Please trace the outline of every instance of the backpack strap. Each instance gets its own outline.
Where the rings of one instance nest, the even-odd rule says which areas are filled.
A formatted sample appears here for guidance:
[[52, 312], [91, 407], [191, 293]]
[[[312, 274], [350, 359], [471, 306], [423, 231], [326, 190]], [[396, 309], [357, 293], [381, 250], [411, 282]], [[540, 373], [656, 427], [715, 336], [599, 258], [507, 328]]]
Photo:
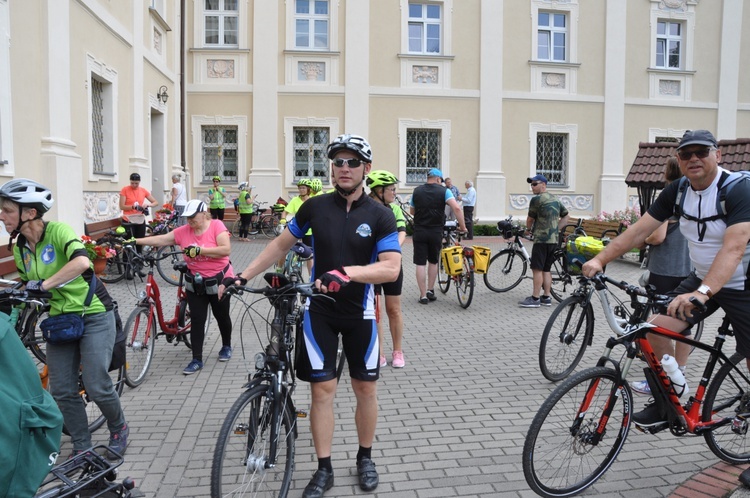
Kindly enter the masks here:
[[719, 190], [719, 194], [717, 197], [717, 213], [721, 213], [722, 217], [726, 217], [727, 213], [726, 206], [726, 198], [731, 189], [741, 181], [750, 179], [750, 171], [740, 171], [729, 173], [722, 173], [722, 175], [717, 186]]
[[684, 213], [683, 206], [684, 206], [685, 192], [689, 185], [689, 178], [682, 176], [679, 181], [678, 189], [675, 201], [674, 211], [674, 215], [678, 217], [682, 217]]

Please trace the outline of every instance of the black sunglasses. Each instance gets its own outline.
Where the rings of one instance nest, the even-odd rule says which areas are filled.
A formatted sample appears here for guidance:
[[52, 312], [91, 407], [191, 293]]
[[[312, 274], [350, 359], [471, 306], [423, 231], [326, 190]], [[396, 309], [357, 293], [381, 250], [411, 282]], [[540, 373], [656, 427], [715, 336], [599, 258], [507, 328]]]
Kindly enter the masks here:
[[706, 148], [692, 151], [678, 151], [677, 155], [681, 160], [686, 161], [691, 159], [694, 153], [698, 159], [703, 159], [708, 156], [712, 149], [710, 146]]
[[349, 159], [345, 159], [337, 158], [332, 161], [334, 165], [339, 168], [343, 167], [344, 165], [348, 165], [348, 167], [353, 168], [357, 168], [365, 162], [355, 158]]
[[530, 184], [533, 188], [534, 187], [540, 184], [541, 183], [543, 182], [533, 182]]

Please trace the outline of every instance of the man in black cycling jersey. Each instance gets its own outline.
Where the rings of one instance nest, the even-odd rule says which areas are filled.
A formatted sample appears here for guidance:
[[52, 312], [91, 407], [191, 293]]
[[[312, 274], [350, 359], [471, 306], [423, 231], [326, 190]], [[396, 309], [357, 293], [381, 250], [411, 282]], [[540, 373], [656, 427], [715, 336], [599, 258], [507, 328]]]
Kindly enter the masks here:
[[372, 154], [369, 144], [360, 136], [347, 134], [337, 137], [328, 147], [332, 179], [337, 192], [312, 197], [303, 204], [284, 232], [267, 246], [261, 253], [238, 277], [241, 283], [265, 271], [288, 251], [312, 227], [315, 262], [313, 278], [321, 292], [334, 293], [335, 301], [322, 298], [308, 299], [304, 316], [304, 335], [309, 369], [297, 368], [301, 379], [311, 382], [312, 401], [310, 413], [312, 435], [318, 459], [318, 469], [303, 492], [303, 498], [317, 498], [333, 486], [334, 481], [331, 460], [331, 450], [334, 427], [333, 403], [337, 385], [336, 364], [339, 334], [341, 334], [357, 404], [355, 419], [359, 442], [357, 465], [360, 487], [365, 491], [373, 491], [380, 481], [370, 454], [377, 421], [377, 400], [376, 381], [379, 377], [379, 348], [375, 316], [373, 284], [396, 281], [401, 268], [401, 254], [394, 213], [364, 194], [363, 183], [371, 168]]

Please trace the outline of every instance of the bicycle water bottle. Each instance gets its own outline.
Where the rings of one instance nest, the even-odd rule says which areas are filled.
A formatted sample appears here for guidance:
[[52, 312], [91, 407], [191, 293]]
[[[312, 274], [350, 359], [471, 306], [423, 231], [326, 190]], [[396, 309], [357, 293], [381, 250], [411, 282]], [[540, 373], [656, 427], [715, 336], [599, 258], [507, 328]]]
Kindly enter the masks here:
[[680, 369], [675, 358], [667, 354], [665, 354], [662, 359], [661, 363], [664, 370], [671, 382], [675, 392], [679, 398], [681, 397], [690, 391], [683, 373]]
[[271, 331], [270, 342], [267, 348], [267, 354], [270, 356], [278, 356], [280, 349], [280, 343], [282, 336], [282, 322], [280, 318], [274, 318], [271, 324]]
[[201, 274], [199, 273], [195, 273], [194, 278], [194, 285], [196, 288], [200, 288], [203, 284], [203, 278]]
[[15, 327], [18, 320], [19, 315], [20, 311], [16, 306], [12, 307], [9, 319], [11, 327]]

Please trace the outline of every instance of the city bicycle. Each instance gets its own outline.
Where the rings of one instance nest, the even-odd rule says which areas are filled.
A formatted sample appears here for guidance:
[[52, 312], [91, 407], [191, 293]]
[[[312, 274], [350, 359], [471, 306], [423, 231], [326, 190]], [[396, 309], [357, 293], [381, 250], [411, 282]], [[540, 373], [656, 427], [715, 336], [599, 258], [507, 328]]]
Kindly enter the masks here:
[[127, 232], [121, 226], [116, 229], [111, 230], [96, 241], [96, 245], [105, 245], [115, 251], [115, 255], [107, 258], [105, 267], [103, 272], [98, 275], [99, 279], [105, 283], [116, 283], [124, 279], [131, 279], [142, 272], [143, 266], [141, 262], [133, 259], [130, 253], [124, 250]]
[[[604, 315], [611, 330], [617, 335], [624, 334], [630, 319], [631, 313], [628, 306], [602, 282], [584, 277], [578, 277], [579, 286], [570, 297], [563, 300], [552, 313], [545, 326], [539, 346], [539, 363], [541, 372], [546, 379], [554, 382], [564, 379], [577, 367], [586, 350], [593, 342], [595, 318], [592, 297], [595, 293], [601, 304]], [[702, 321], [694, 326], [693, 340], [699, 341], [702, 335], [704, 325]]]
[[[512, 221], [512, 217], [508, 218], [497, 223], [500, 234], [507, 240], [507, 247], [501, 250], [491, 258], [486, 272], [483, 277], [486, 287], [495, 292], [506, 292], [518, 286], [523, 279], [532, 277], [527, 275], [530, 264], [530, 255], [520, 239], [532, 240], [532, 238], [525, 235], [526, 227]], [[565, 242], [565, 238], [562, 237], [555, 251], [553, 264], [551, 270], [552, 279], [551, 294], [558, 302], [563, 300], [574, 288], [573, 275], [569, 272]], [[579, 228], [575, 235], [584, 234]]]
[[[117, 454], [106, 446], [100, 445], [83, 452], [52, 468], [49, 474], [42, 483], [39, 491], [33, 498], [64, 498], [93, 497], [126, 498], [134, 497], [135, 483], [131, 478], [127, 477], [117, 483], [117, 469], [124, 461], [121, 455]], [[142, 496], [139, 492], [137, 496]]]
[[[253, 216], [248, 230], [250, 235], [254, 235], [260, 232], [268, 238], [274, 238], [283, 230], [283, 225], [280, 225], [280, 214], [282, 213], [277, 212], [277, 208], [272, 208], [270, 214], [267, 208], [261, 210], [262, 205], [267, 204], [267, 202], [256, 202], [253, 202]], [[239, 217], [232, 225], [231, 233], [233, 237], [238, 237], [241, 225], [241, 220]]]
[[[184, 283], [184, 274], [187, 269], [187, 263], [183, 261], [174, 264], [179, 276], [177, 291], [177, 297], [173, 316], [167, 320], [164, 314], [159, 287], [154, 277], [154, 268], [158, 260], [171, 258], [174, 252], [136, 254], [132, 246], [128, 245], [124, 247], [135, 261], [139, 261], [148, 266], [145, 289], [139, 293], [137, 305], [126, 321], [125, 330], [127, 338], [126, 349], [127, 353], [127, 367], [125, 371], [125, 383], [131, 387], [136, 387], [144, 381], [152, 362], [158, 335], [165, 335], [168, 342], [176, 344], [183, 343], [191, 350], [190, 334], [191, 328], [190, 314]], [[157, 322], [162, 333], [156, 330]]]
[[[747, 438], [750, 424], [750, 374], [744, 357], [738, 352], [729, 357], [721, 350], [727, 337], [734, 335], [725, 316], [713, 345], [704, 344], [645, 321], [652, 311], [663, 312], [671, 301], [669, 297], [656, 294], [653, 287], [642, 288], [601, 275], [593, 277], [596, 284], [605, 283], [625, 291], [630, 298], [633, 311], [622, 336], [609, 338], [604, 353], [595, 367], [581, 371], [568, 378], [553, 391], [542, 405], [532, 421], [525, 439], [522, 457], [524, 475], [530, 488], [540, 496], [551, 497], [570, 496], [581, 492], [596, 482], [611, 466], [622, 449], [630, 430], [634, 403], [631, 389], [626, 379], [635, 358], [640, 356], [648, 364], [643, 370], [649, 383], [656, 406], [665, 417], [663, 423], [637, 428], [645, 432], [654, 433], [667, 429], [675, 436], [702, 435], [713, 454], [728, 463], [741, 464], [750, 462], [750, 444]], [[647, 339], [647, 334], [654, 334], [688, 344], [709, 354], [696, 394], [682, 401]], [[625, 355], [619, 361], [610, 357], [615, 346], [625, 347]], [[695, 299], [696, 306], [703, 306]]]
[[[252, 312], [262, 317], [261, 311], [254, 309], [254, 305], [268, 298], [273, 310], [271, 319], [263, 318], [267, 326], [268, 344], [264, 351], [256, 354], [254, 360], [255, 371], [248, 375], [248, 381], [243, 387], [244, 391], [229, 410], [222, 426], [214, 453], [211, 475], [211, 498], [234, 496], [286, 497], [290, 487], [294, 465], [295, 442], [297, 435], [297, 419], [306, 417], [306, 413], [296, 409], [292, 398], [296, 385], [294, 350], [303, 339], [302, 325], [303, 309], [297, 305], [298, 294], [309, 299], [326, 295], [314, 293], [314, 283], [292, 283], [283, 274], [269, 272], [263, 277], [269, 286], [262, 288], [254, 288], [233, 285], [226, 288], [226, 294], [240, 299], [246, 306], [246, 313]], [[248, 303], [242, 299], [242, 293], [259, 294], [265, 298]], [[260, 337], [260, 333], [253, 323], [256, 333]]]
[[[11, 326], [15, 329], [25, 346], [29, 349], [36, 359], [42, 385], [45, 389], [49, 388], [48, 368], [46, 362], [46, 345], [39, 324], [49, 316], [49, 306], [47, 300], [52, 297], [51, 293], [30, 293], [20, 288], [24, 283], [8, 280], [0, 280], [0, 285], [7, 285], [0, 292], [0, 304], [13, 304], [9, 318]], [[83, 402], [87, 417], [89, 430], [93, 432], [102, 427], [106, 419], [86, 391], [83, 379], [82, 371], [79, 371], [78, 381], [79, 387], [79, 394]], [[120, 397], [124, 387], [125, 366], [110, 371], [115, 390]], [[67, 428], [63, 426], [63, 432], [69, 435]]]
[[442, 247], [444, 249], [454, 247], [461, 247], [462, 265], [461, 272], [452, 276], [446, 267], [441, 252], [438, 271], [438, 286], [443, 294], [447, 293], [452, 282], [456, 290], [459, 303], [462, 308], [467, 309], [472, 301], [475, 281], [474, 274], [474, 262], [473, 249], [468, 247], [464, 247], [460, 245], [461, 233], [458, 232], [457, 222], [453, 221], [448, 221], [444, 225]]

